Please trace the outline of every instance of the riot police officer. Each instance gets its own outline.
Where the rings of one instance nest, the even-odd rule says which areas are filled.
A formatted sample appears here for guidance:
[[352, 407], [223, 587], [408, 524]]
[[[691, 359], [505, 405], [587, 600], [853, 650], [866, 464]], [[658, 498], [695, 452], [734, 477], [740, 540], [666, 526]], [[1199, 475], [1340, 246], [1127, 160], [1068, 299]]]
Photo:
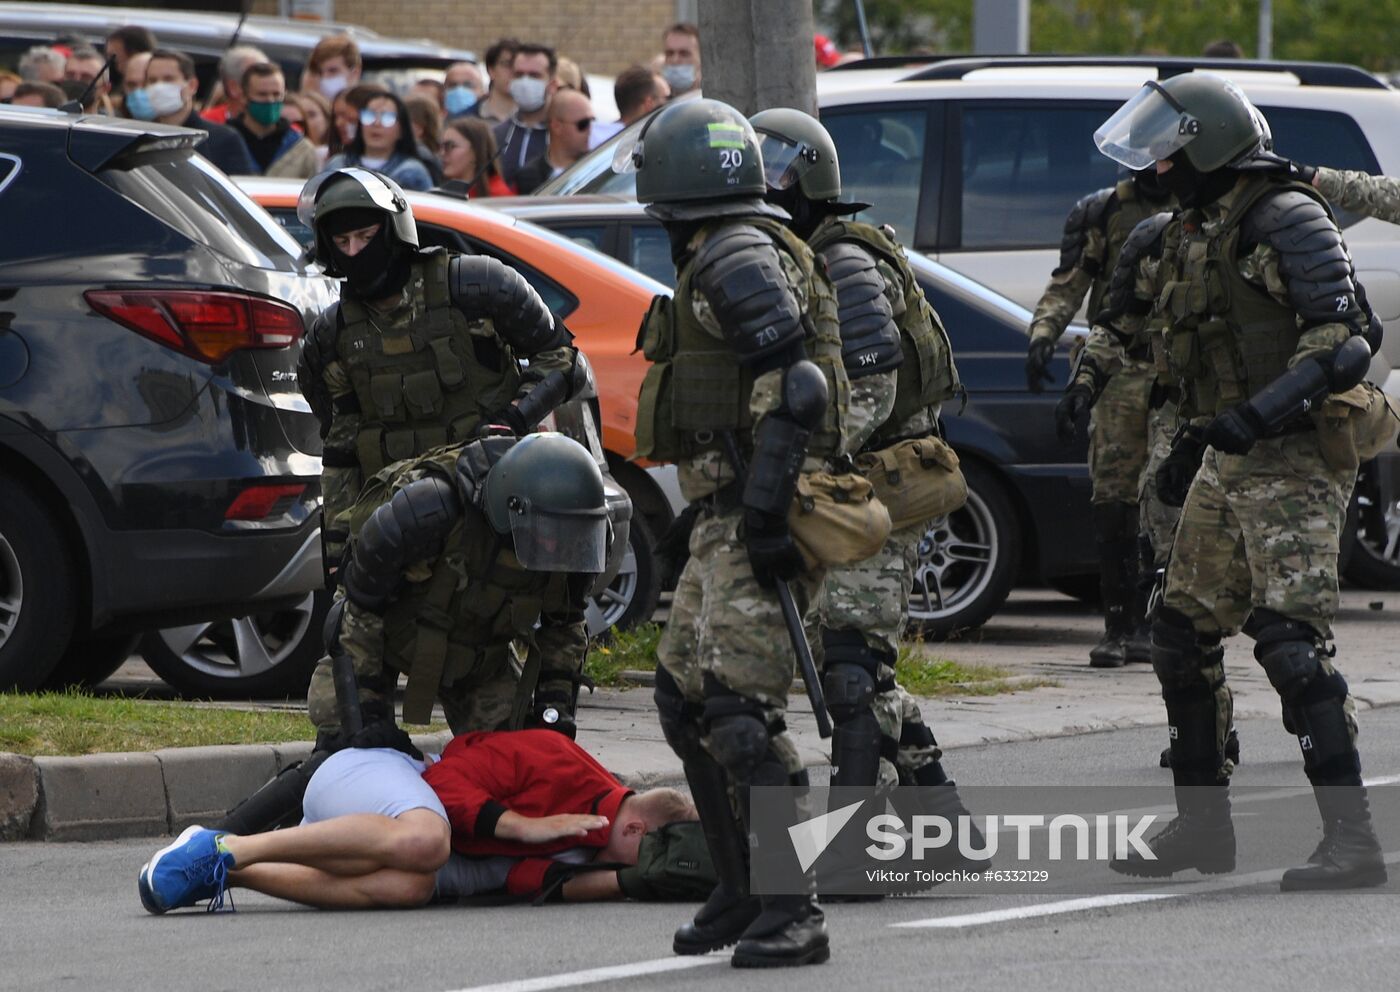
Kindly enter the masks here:
[[1232, 765], [1223, 751], [1232, 711], [1220, 640], [1241, 630], [1255, 638], [1254, 655], [1282, 700], [1286, 725], [1297, 735], [1325, 832], [1307, 864], [1284, 873], [1284, 890], [1370, 886], [1384, 882], [1386, 871], [1361, 778], [1353, 704], [1328, 647], [1336, 611], [1339, 532], [1364, 445], [1348, 410], [1371, 405], [1371, 388], [1363, 383], [1376, 323], [1360, 302], [1351, 260], [1327, 205], [1312, 187], [1291, 179], [1266, 148], [1263, 118], [1234, 85], [1210, 74], [1191, 73], [1148, 83], [1095, 133], [1099, 150], [1132, 169], [1153, 167], [1184, 209], [1143, 221], [1118, 264], [1165, 325], [1164, 349], [1181, 392], [1181, 414], [1190, 421], [1158, 476], [1167, 500], [1186, 495], [1166, 575], [1164, 597], [1152, 624], [1152, 656], [1171, 726], [1171, 762], [1179, 813], [1150, 843], [1155, 861], [1134, 855], [1111, 863], [1115, 870], [1132, 875], [1167, 875], [1191, 867], [1210, 873], [1234, 868], [1235, 846], [1227, 787]]
[[[315, 254], [330, 275], [344, 278], [341, 300], [320, 315], [307, 338], [298, 372], [299, 384], [322, 424], [325, 556], [329, 570], [338, 567], [350, 534], [349, 512], [365, 482], [386, 466], [444, 445], [469, 441], [487, 424], [523, 435], [570, 392], [576, 354], [567, 330], [518, 272], [488, 256], [463, 256], [440, 249], [420, 249], [414, 217], [403, 192], [390, 179], [362, 169], [346, 167], [311, 179], [300, 196], [297, 217], [315, 231]], [[551, 659], [540, 680], [541, 704], [568, 710], [580, 676], [581, 657]], [[539, 387], [552, 398], [527, 418], [520, 407], [523, 400]], [[333, 713], [329, 699], [312, 700], [312, 708]]]
[[682, 761], [721, 882], [695, 917], [674, 935], [677, 954], [703, 953], [738, 941], [732, 962], [739, 967], [795, 965], [825, 961], [829, 954], [824, 918], [811, 893], [750, 896], [747, 831], [730, 806], [731, 785], [747, 822], [749, 786], [803, 784], [806, 773], [782, 722], [794, 664], [773, 582], [787, 579], [803, 611], [820, 584], [820, 573], [809, 572], [789, 530], [788, 513], [800, 477], [840, 451], [846, 383], [833, 292], [806, 245], [783, 225], [785, 214], [764, 202], [766, 187], [757, 137], [746, 118], [725, 103], [701, 99], [673, 104], [654, 116], [615, 162], [637, 170], [637, 197], [667, 230], [679, 276], [675, 296], [656, 298], [643, 327], [642, 347], [651, 365], [641, 390], [638, 413], [638, 456], [677, 462], [682, 493], [701, 507], [659, 652], [655, 698], [666, 739]]
[[[851, 218], [869, 205], [842, 201], [839, 161], [833, 140], [816, 118], [791, 108], [762, 110], [750, 120], [759, 134], [770, 201], [788, 211], [792, 231], [805, 240], [830, 274], [837, 297], [843, 358], [851, 388], [846, 451], [878, 473], [886, 461], [917, 442], [920, 458], [900, 467], [912, 476], [926, 470], [954, 496], [943, 512], [955, 510], [967, 493], [955, 455], [939, 436], [938, 407], [961, 389], [947, 333], [922, 291], [904, 252], [889, 232]], [[832, 786], [892, 787], [898, 784], [946, 787], [946, 808], [935, 810], [955, 822], [965, 811], [940, 762], [941, 753], [915, 702], [896, 681], [894, 667], [905, 626], [918, 549], [930, 521], [921, 518], [894, 531], [877, 554], [858, 564], [828, 569], [820, 601], [820, 637], [826, 702], [834, 720]]]
[[[1127, 661], [1149, 661], [1149, 646], [1144, 616], [1146, 599], [1138, 571], [1153, 558], [1139, 546], [1139, 486], [1150, 448], [1149, 409], [1164, 402], [1163, 392], [1152, 393], [1156, 377], [1147, 336], [1135, 335], [1123, 340], [1120, 366], [1096, 397], [1071, 387], [1057, 409], [1057, 429], [1064, 439], [1072, 437], [1074, 420], [1092, 405], [1089, 454], [1095, 536], [1100, 562], [1100, 586], [1105, 618], [1105, 635], [1089, 654], [1093, 667], [1119, 667]], [[1028, 387], [1037, 393], [1051, 377], [1047, 370], [1056, 343], [1087, 295], [1087, 313], [1092, 320], [1102, 309], [1109, 278], [1129, 232], [1142, 220], [1171, 206], [1170, 194], [1161, 186], [1154, 170], [1144, 168], [1111, 187], [1087, 195], [1076, 203], [1066, 219], [1059, 263], [1034, 311], [1026, 368]]]

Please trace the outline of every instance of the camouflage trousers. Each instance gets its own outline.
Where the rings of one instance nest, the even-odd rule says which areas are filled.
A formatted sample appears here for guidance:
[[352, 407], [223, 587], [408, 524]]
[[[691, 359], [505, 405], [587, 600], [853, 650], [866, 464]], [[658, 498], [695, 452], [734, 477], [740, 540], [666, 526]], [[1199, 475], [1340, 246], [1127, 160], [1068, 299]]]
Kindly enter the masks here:
[[[720, 513], [702, 512], [692, 532], [689, 545], [690, 556], [674, 592], [670, 615], [658, 649], [659, 664], [673, 677], [688, 703], [703, 705], [706, 676], [729, 691], [760, 704], [769, 727], [780, 726], [786, 710], [788, 693], [795, 673], [796, 660], [775, 590], [761, 588], [749, 563], [745, 546], [738, 533], [743, 511], [736, 510]], [[770, 737], [772, 748], [791, 776], [799, 773], [804, 766], [788, 734], [781, 730]], [[805, 615], [822, 580], [821, 572], [812, 572], [789, 582], [799, 610]]]
[[[470, 675], [438, 688], [438, 696], [453, 734], [509, 728], [517, 695], [519, 672], [511, 652], [502, 653], [495, 663], [478, 666]], [[402, 672], [390, 663], [385, 648], [384, 621], [382, 617], [346, 601], [339, 638], [342, 647], [353, 660], [361, 705], [392, 710], [395, 688]], [[314, 670], [307, 697], [308, 717], [320, 732], [336, 733], [341, 724], [329, 657], [322, 657]]]
[[[924, 523], [893, 531], [879, 553], [855, 565], [829, 569], [809, 621], [809, 636], [815, 657], [821, 661], [821, 639], [815, 630], [819, 626], [831, 630], [860, 630], [869, 646], [897, 656], [907, 617], [917, 559], [917, 547], [928, 527]], [[896, 786], [901, 778], [909, 780], [913, 772], [942, 758], [931, 734], [920, 733], [923, 722], [917, 702], [897, 683], [894, 668], [881, 664], [876, 674], [877, 691], [872, 707], [888, 750], [896, 752], [895, 761], [881, 755], [878, 785], [883, 788]]]
[[1156, 375], [1150, 362], [1129, 361], [1111, 378], [1095, 402], [1091, 412], [1088, 455], [1094, 503], [1136, 503], [1143, 469], [1148, 459], [1148, 421], [1150, 392]]
[[[1205, 644], [1238, 633], [1254, 608], [1266, 608], [1288, 618], [1309, 624], [1329, 641], [1339, 600], [1337, 566], [1340, 534], [1356, 476], [1355, 470], [1333, 470], [1323, 458], [1315, 431], [1259, 441], [1246, 456], [1225, 455], [1209, 448], [1183, 505], [1167, 569], [1163, 605], [1186, 615]], [[1199, 672], [1200, 679], [1215, 687], [1218, 733], [1222, 744], [1232, 716], [1232, 701], [1222, 665], [1217, 662]], [[1349, 695], [1342, 701], [1350, 736], [1356, 738], [1355, 708]], [[1319, 652], [1321, 667], [1330, 674], [1336, 671], [1329, 658]]]
[[1154, 563], [1159, 567], [1165, 566], [1171, 547], [1173, 536], [1181, 511], [1179, 507], [1168, 506], [1159, 498], [1155, 481], [1156, 472], [1170, 451], [1179, 420], [1176, 404], [1169, 402], [1149, 413], [1148, 459], [1142, 473], [1138, 498], [1141, 533], [1148, 537], [1152, 547]]

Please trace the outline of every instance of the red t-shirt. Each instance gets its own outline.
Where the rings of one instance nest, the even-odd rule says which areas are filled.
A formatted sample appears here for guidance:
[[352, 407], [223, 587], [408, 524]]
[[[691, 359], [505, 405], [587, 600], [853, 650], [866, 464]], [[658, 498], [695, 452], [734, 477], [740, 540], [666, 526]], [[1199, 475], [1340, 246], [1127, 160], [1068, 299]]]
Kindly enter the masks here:
[[[467, 856], [505, 855], [521, 858], [507, 877], [507, 892], [518, 895], [532, 894], [543, 887], [547, 870], [556, 863], [549, 855], [580, 847], [605, 848], [622, 801], [630, 791], [580, 746], [551, 729], [508, 732], [473, 732], [456, 737], [446, 746], [442, 758], [424, 771], [424, 779], [443, 801], [452, 827], [452, 847]], [[569, 838], [542, 844], [529, 844], [494, 837], [495, 824], [506, 810], [531, 818], [570, 813], [603, 815], [610, 823], [580, 838]]]
[[220, 104], [201, 111], [200, 116], [206, 120], [218, 124], [228, 124], [228, 111], [229, 109], [227, 104]]

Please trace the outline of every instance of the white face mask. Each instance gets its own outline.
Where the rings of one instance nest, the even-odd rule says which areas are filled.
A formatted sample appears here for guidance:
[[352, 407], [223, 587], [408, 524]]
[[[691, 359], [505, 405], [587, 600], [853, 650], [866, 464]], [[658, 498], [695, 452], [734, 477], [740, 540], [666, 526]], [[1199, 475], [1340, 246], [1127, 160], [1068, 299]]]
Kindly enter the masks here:
[[152, 110], [159, 117], [170, 116], [180, 111], [184, 105], [184, 86], [171, 82], [159, 82], [150, 85], [146, 88]]
[[689, 91], [696, 83], [696, 66], [688, 63], [680, 64], [667, 64], [662, 67], [661, 74], [671, 88], [673, 92], [678, 93]]
[[531, 77], [519, 77], [512, 80], [509, 86], [510, 95], [521, 111], [528, 113], [537, 111], [545, 105], [547, 83], [543, 80]]
[[349, 81], [346, 76], [321, 77], [318, 82], [318, 87], [321, 93], [329, 100], [333, 101], [335, 97], [347, 88]]

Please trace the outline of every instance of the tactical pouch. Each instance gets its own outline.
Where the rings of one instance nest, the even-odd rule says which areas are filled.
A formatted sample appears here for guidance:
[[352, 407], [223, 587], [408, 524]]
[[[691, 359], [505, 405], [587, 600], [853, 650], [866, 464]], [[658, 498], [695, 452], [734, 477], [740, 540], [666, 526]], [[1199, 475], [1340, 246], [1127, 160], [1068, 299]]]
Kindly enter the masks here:
[[385, 372], [369, 376], [369, 390], [377, 419], [389, 421], [400, 419], [402, 415], [403, 382], [401, 376], [396, 372]]
[[821, 567], [851, 565], [870, 557], [882, 548], [891, 531], [890, 513], [875, 495], [874, 488], [868, 479], [857, 473], [836, 474], [817, 472], [800, 474], [788, 517], [790, 532], [809, 569]]
[[1317, 429], [1320, 451], [1328, 466], [1338, 471], [1355, 470], [1362, 462], [1374, 457], [1393, 444], [1400, 426], [1400, 402], [1389, 397], [1371, 383], [1364, 382], [1347, 391], [1327, 397], [1313, 416]]
[[452, 349], [452, 339], [448, 337], [438, 337], [429, 342], [437, 370], [437, 377], [443, 387], [449, 390], [456, 390], [467, 380], [466, 369], [462, 360]]
[[906, 440], [878, 451], [865, 453], [856, 458], [856, 466], [872, 485], [877, 498], [888, 510], [893, 530], [897, 530], [943, 516], [962, 507], [967, 499], [967, 485], [959, 467], [958, 455], [944, 442], [936, 436]]
[[442, 392], [437, 373], [432, 370], [421, 370], [403, 376], [403, 398], [410, 417], [416, 420], [433, 416], [442, 410]]
[[639, 393], [635, 434], [636, 445], [634, 459], [644, 458], [660, 462], [674, 461], [680, 456], [679, 441], [671, 411], [672, 392], [670, 382], [672, 367], [669, 362], [660, 362], [650, 366], [643, 380]]

